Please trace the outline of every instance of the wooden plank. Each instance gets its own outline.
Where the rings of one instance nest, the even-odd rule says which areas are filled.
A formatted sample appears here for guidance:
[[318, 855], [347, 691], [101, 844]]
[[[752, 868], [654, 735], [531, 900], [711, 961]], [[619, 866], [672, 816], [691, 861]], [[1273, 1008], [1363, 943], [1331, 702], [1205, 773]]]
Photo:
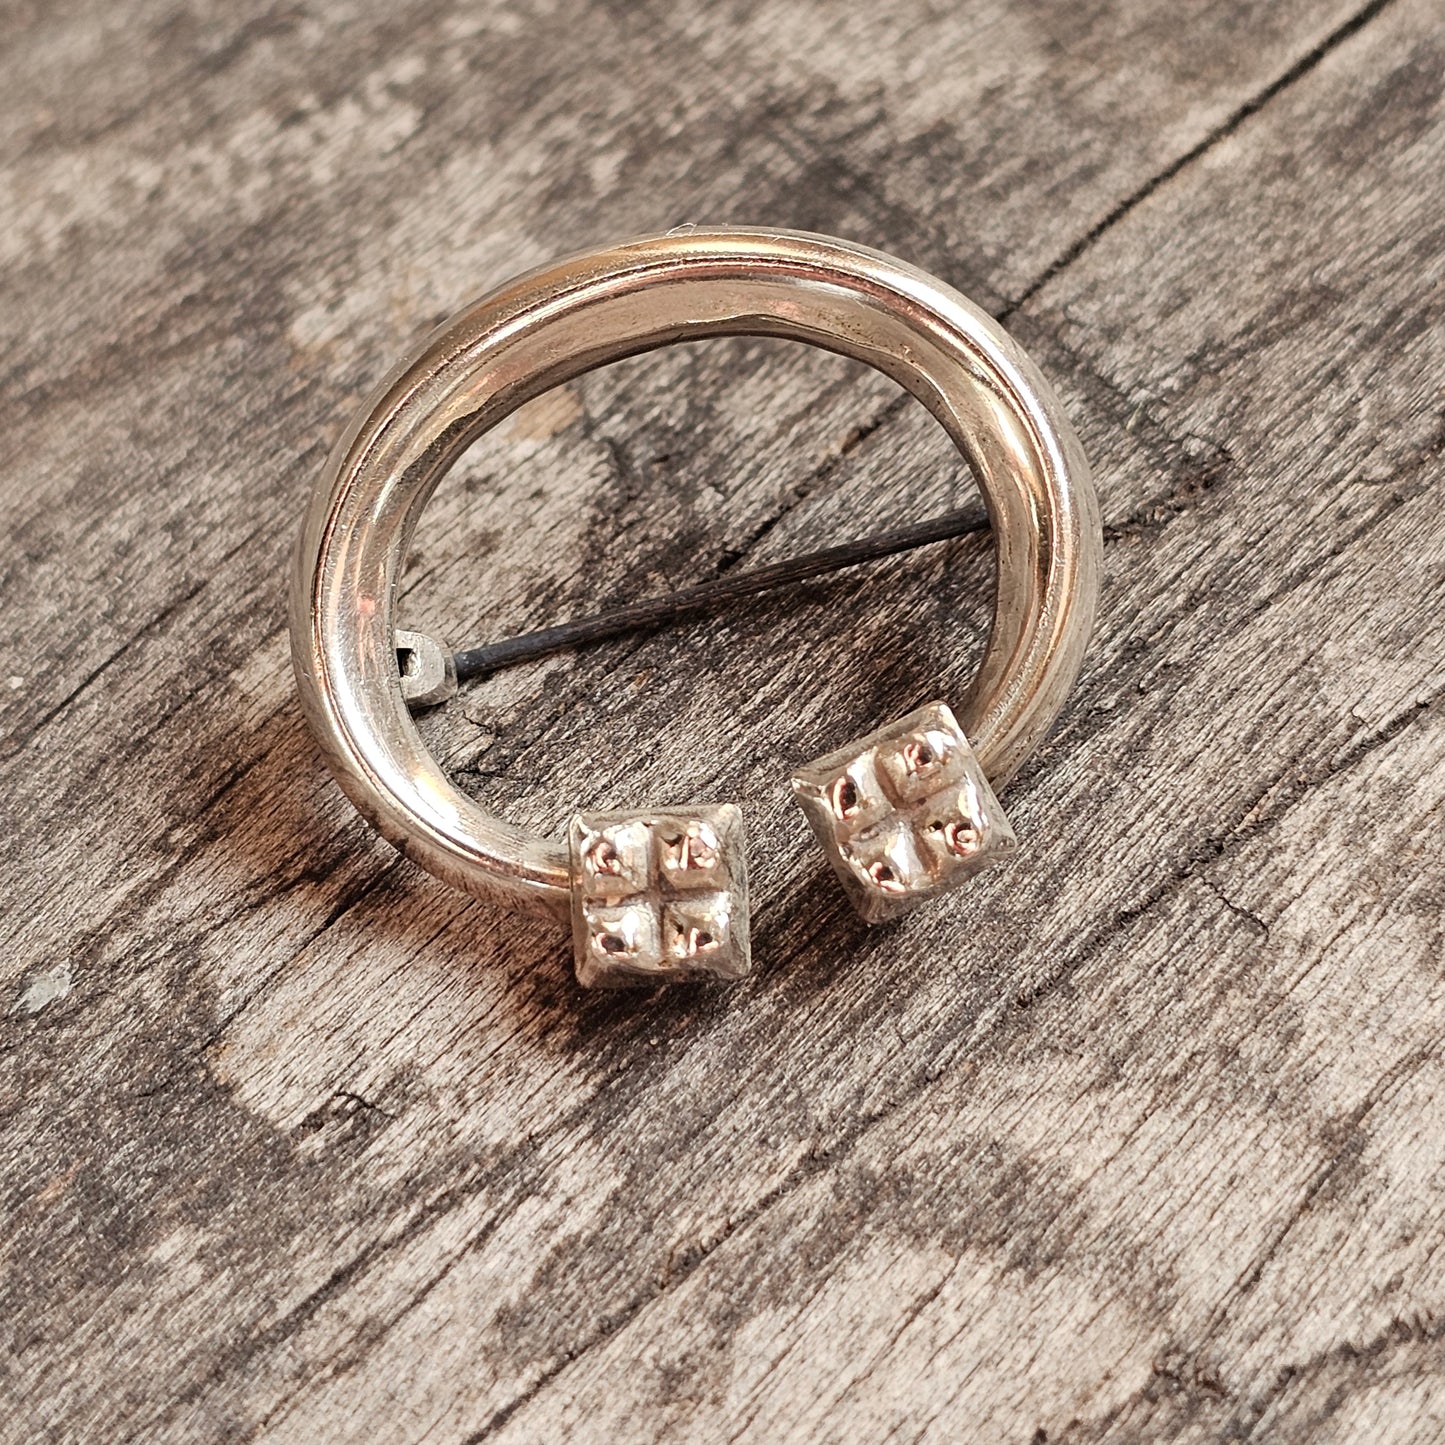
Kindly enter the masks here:
[[[1441, 1433], [1441, 927], [1442, 445], [1442, 42], [1427, 0], [1349, 6], [895, 6], [871, 19], [812, 4], [445, 11], [418, 5], [186, 12], [133, 1], [16, 11], [3, 52], [5, 470], [0, 713], [10, 1011], [0, 1023], [0, 1168], [10, 1224], [0, 1248], [0, 1439], [218, 1439], [1421, 1439]], [[736, 796], [751, 819], [760, 975], [739, 990], [600, 999], [578, 994], [555, 930], [449, 894], [375, 841], [324, 777], [291, 700], [280, 605], [285, 556], [322, 451], [370, 380], [469, 290], [558, 252], [701, 216], [800, 225], [856, 236], [931, 266], [1006, 316], [1063, 391], [1099, 472], [1109, 540], [1104, 620], [1077, 703], [1009, 800], [1027, 849], [1016, 871], [892, 930], [855, 924], [780, 785], [790, 765], [967, 680], [988, 609], [987, 544], [978, 537], [691, 628], [516, 669], [427, 724], [461, 779], [522, 821], [552, 827], [574, 806]], [[428, 514], [405, 596], [408, 621], [471, 642], [829, 541], [955, 503], [967, 485], [942, 436], [876, 376], [796, 347], [737, 341], [643, 357], [547, 398], [475, 448]]]

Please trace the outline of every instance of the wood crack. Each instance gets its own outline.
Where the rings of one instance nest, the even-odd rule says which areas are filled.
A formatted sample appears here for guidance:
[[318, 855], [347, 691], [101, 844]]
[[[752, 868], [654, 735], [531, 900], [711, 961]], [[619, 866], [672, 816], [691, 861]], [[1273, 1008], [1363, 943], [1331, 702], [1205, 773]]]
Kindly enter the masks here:
[[1103, 237], [1162, 188], [1223, 141], [1285, 91], [1316, 69], [1327, 57], [1387, 9], [1396, 0], [1371, 0], [1291, 65], [1281, 75], [1240, 106], [1204, 138], [1122, 200], [1054, 262], [1009, 305], [1008, 312], [1017, 311], [1033, 300], [1044, 287], [1074, 264]]
[[1214, 878], [1206, 874], [1199, 876], [1199, 880], [1219, 901], [1226, 909], [1244, 922], [1263, 939], [1268, 940], [1270, 933], [1269, 924], [1255, 913], [1231, 899]]

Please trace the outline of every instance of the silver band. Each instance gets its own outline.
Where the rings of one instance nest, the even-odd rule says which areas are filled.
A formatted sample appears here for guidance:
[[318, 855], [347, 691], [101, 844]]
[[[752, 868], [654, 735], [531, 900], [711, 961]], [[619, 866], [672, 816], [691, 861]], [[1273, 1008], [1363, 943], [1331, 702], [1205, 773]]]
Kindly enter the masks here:
[[597, 366], [673, 342], [737, 333], [793, 338], [867, 362], [900, 383], [933, 413], [968, 459], [982, 491], [996, 538], [998, 594], [987, 654], [957, 713], [984, 771], [996, 787], [1007, 781], [1047, 732], [1076, 678], [1091, 625], [1098, 584], [1100, 541], [1096, 502], [1079, 444], [1046, 383], [1010, 337], [973, 304], [936, 280], [879, 252], [824, 237], [759, 229], [713, 229], [646, 238], [555, 264], [516, 279], [461, 310], [381, 385], [335, 450], [309, 510], [295, 565], [291, 594], [293, 659], [304, 711], [338, 780], [357, 808], [410, 857], [458, 889], [566, 914], [574, 880], [566, 845], [508, 825], [456, 788], [424, 747], [403, 699], [395, 651], [395, 593], [412, 533], [439, 479], [475, 439], [529, 399]]

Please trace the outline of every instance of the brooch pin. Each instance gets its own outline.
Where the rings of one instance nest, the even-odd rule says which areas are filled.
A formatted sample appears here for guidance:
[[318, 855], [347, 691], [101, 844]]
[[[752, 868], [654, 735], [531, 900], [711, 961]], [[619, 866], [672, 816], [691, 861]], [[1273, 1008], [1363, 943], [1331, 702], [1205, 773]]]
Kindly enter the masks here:
[[[1041, 375], [1007, 334], [980, 309], [929, 275], [876, 251], [834, 239], [765, 229], [684, 230], [577, 257], [515, 279], [459, 312], [378, 389], [331, 457], [308, 512], [292, 581], [292, 654], [303, 710], [334, 774], [359, 811], [411, 858], [463, 891], [571, 920], [578, 980], [599, 987], [744, 977], [751, 968], [743, 816], [733, 803], [575, 815], [566, 842], [534, 836], [496, 817], [454, 785], [424, 746], [409, 709], [446, 701], [463, 678], [570, 641], [611, 635], [646, 615], [648, 605], [455, 656], [436, 640], [395, 626], [400, 561], [437, 482], [475, 439], [526, 401], [599, 365], [680, 340], [736, 334], [788, 337], [836, 351], [879, 368], [928, 406], [969, 462], [983, 494], [996, 539], [998, 590], [990, 637], [979, 673], [954, 709], [934, 701], [796, 771], [792, 788], [852, 903], [869, 923], [891, 918], [962, 883], [1018, 846], [997, 795], [1046, 734], [1076, 680], [1093, 620], [1101, 546], [1097, 505], [1079, 444]], [[937, 539], [957, 519], [941, 519], [677, 595], [674, 610]]]

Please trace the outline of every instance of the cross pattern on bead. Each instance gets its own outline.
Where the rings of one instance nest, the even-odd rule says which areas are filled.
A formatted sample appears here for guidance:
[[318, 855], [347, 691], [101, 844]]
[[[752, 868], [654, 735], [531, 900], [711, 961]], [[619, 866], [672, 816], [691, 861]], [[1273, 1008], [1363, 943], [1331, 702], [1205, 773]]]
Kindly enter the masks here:
[[577, 978], [586, 987], [618, 987], [716, 978], [734, 981], [751, 970], [742, 815], [734, 804], [685, 811], [576, 814], [571, 823], [572, 911]]
[[895, 917], [919, 901], [955, 887], [985, 867], [1016, 851], [1016, 837], [966, 738], [947, 705], [938, 701], [797, 771], [792, 779], [795, 793], [855, 907], [869, 923]]

